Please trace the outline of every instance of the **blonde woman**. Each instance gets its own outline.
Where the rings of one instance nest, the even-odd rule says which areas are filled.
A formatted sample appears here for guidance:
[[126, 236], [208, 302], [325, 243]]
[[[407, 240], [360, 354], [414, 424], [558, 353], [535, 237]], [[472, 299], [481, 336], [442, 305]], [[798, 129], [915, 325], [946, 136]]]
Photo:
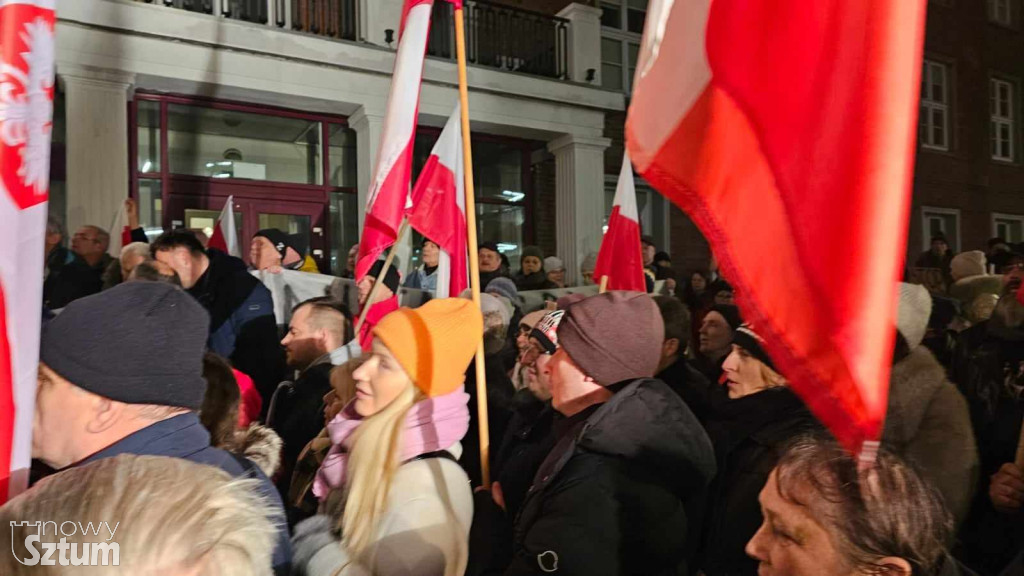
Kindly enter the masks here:
[[295, 573], [316, 576], [393, 575], [454, 576], [463, 574], [466, 565], [468, 533], [472, 518], [472, 498], [468, 478], [456, 460], [461, 455], [460, 441], [469, 427], [468, 397], [463, 388], [464, 373], [482, 338], [483, 322], [480, 310], [469, 301], [460, 299], [434, 300], [415, 310], [403, 308], [388, 315], [374, 328], [370, 354], [355, 372], [356, 396], [327, 426], [333, 445], [313, 485], [325, 513], [300, 523], [295, 529]]
[[744, 552], [744, 547], [763, 522], [758, 496], [783, 451], [794, 438], [817, 427], [815, 421], [801, 400], [793, 393], [784, 377], [778, 373], [764, 347], [764, 340], [746, 323], [734, 331], [732, 350], [723, 363], [723, 381], [729, 396], [713, 400], [706, 424], [707, 430], [715, 449], [719, 474], [712, 483], [704, 527], [704, 538], [697, 565], [706, 576], [733, 575], [754, 575], [758, 573], [758, 564]]

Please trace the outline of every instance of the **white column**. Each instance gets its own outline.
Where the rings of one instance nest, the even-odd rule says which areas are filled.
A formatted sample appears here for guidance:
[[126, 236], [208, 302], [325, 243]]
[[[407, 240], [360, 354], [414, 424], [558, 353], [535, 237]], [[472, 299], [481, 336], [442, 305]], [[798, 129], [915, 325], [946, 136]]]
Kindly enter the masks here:
[[557, 15], [570, 21], [570, 25], [568, 37], [568, 63], [571, 80], [578, 82], [587, 82], [586, 78], [588, 69], [593, 69], [595, 74], [592, 84], [600, 86], [601, 82], [601, 27], [600, 23], [601, 9], [578, 3], [572, 3], [561, 10]]
[[363, 41], [380, 46], [387, 46], [385, 42], [385, 30], [391, 28], [394, 32], [394, 41], [390, 47], [397, 49], [398, 32], [400, 27], [401, 16], [403, 4], [403, 0], [362, 0], [360, 4], [360, 25], [359, 36]]
[[362, 230], [370, 186], [377, 155], [383, 130], [384, 118], [383, 110], [377, 111], [368, 110], [366, 106], [362, 106], [348, 118], [349, 126], [357, 133], [357, 172], [358, 214], [360, 234]]
[[66, 98], [67, 196], [67, 230], [70, 235], [80, 226], [88, 224], [109, 228], [117, 211], [129, 194], [129, 140], [128, 105], [135, 76], [112, 72], [72, 69], [62, 67], [59, 74]]
[[558, 138], [548, 143], [548, 150], [554, 154], [556, 159], [556, 240], [558, 256], [563, 259], [566, 269], [567, 285], [576, 285], [581, 281], [579, 265], [588, 252], [598, 252], [602, 237], [602, 222], [604, 215], [604, 150], [612, 143], [608, 138], [579, 136], [569, 134]]

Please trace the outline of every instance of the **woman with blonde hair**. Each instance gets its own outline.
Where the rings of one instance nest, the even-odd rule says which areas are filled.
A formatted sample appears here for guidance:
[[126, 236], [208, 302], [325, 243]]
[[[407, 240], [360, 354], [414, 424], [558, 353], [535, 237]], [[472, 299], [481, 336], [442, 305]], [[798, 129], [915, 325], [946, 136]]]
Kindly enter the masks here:
[[793, 393], [784, 377], [775, 370], [774, 364], [764, 348], [764, 341], [749, 324], [744, 324], [734, 331], [732, 350], [723, 363], [723, 382], [728, 395], [713, 399], [705, 426], [715, 448], [718, 473], [711, 486], [698, 565], [706, 576], [735, 575], [757, 575], [759, 565], [745, 553], [744, 547], [763, 522], [757, 497], [785, 449], [799, 435], [818, 428], [816, 422], [800, 399]]
[[461, 454], [460, 442], [469, 427], [468, 396], [463, 389], [464, 373], [481, 340], [484, 326], [480, 310], [470, 301], [459, 299], [434, 300], [417, 309], [402, 308], [386, 316], [373, 330], [372, 348], [364, 363], [355, 371], [356, 397], [327, 426], [333, 445], [313, 484], [323, 513], [296, 526], [294, 565], [298, 574], [351, 576], [357, 574], [445, 576], [461, 575], [466, 567], [468, 534], [472, 518], [472, 498], [468, 478], [456, 460]]

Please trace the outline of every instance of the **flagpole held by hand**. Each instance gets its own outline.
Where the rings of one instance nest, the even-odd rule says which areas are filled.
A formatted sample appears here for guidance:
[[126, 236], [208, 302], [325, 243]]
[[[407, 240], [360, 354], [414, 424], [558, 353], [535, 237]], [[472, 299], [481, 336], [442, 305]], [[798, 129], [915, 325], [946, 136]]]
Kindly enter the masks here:
[[[456, 44], [463, 143], [465, 190], [465, 205], [470, 271], [470, 283], [473, 301], [477, 306], [481, 305], [475, 202], [470, 132], [464, 22], [461, 2], [457, 2], [454, 12], [454, 22], [456, 33]], [[490, 488], [489, 455], [489, 424], [487, 408], [487, 389], [484, 359], [484, 348], [482, 340], [477, 349], [475, 365], [479, 434], [481, 473], [482, 483], [485, 488]]]
[[606, 275], [602, 275], [600, 281], [599, 290], [599, 294], [603, 294], [607, 291], [608, 279], [609, 277]]
[[357, 339], [359, 336], [360, 330], [364, 322], [378, 292], [380, 287], [383, 283], [383, 279], [389, 270], [396, 254], [397, 247], [402, 241], [409, 226], [408, 219], [403, 219], [402, 223], [399, 229], [396, 241], [392, 246], [384, 262], [382, 269], [361, 309], [360, 315], [354, 329]]

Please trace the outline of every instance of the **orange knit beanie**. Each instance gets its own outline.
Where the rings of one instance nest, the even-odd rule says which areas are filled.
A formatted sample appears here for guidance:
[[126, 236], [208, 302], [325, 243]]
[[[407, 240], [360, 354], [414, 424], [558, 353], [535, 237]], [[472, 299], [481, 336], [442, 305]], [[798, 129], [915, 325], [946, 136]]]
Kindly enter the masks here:
[[417, 309], [401, 308], [384, 317], [373, 330], [373, 335], [385, 345], [409, 375], [417, 387], [428, 397], [440, 396], [453, 392], [463, 385], [465, 372], [482, 339], [483, 329], [483, 319], [480, 310], [472, 301], [458, 298], [434, 299]]

